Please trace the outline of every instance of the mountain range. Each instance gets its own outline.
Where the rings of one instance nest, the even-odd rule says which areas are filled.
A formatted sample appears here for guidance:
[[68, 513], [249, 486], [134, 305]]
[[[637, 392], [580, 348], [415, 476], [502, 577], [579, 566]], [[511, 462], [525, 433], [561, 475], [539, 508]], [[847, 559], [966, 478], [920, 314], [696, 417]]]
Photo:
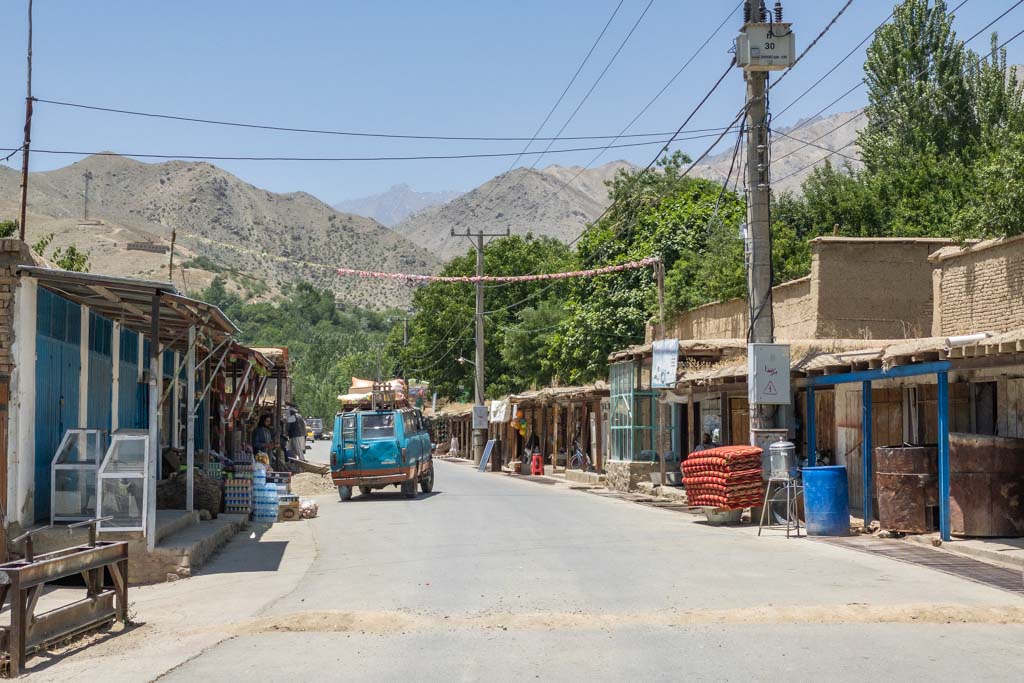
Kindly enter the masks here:
[[[402, 284], [376, 280], [337, 277], [336, 267], [426, 273], [439, 267], [437, 258], [374, 220], [338, 211], [305, 192], [279, 194], [256, 188], [212, 164], [181, 161], [150, 164], [114, 155], [93, 155], [64, 168], [31, 174], [27, 238], [30, 243], [49, 233], [56, 234], [51, 248], [73, 244], [89, 252], [93, 272], [166, 280], [170, 255], [127, 250], [129, 242], [152, 242], [167, 248], [174, 232], [177, 263], [174, 281], [188, 291], [199, 289], [222, 272], [237, 290], [273, 293], [285, 284], [301, 278], [334, 290], [340, 302], [373, 306], [406, 305], [411, 291]], [[20, 174], [5, 167], [0, 168], [0, 216], [16, 216]], [[83, 193], [85, 174], [90, 174], [89, 220], [84, 220]]]
[[595, 219], [608, 204], [607, 183], [619, 170], [633, 167], [626, 161], [616, 161], [591, 169], [576, 167], [550, 166], [541, 170], [529, 168], [516, 168], [489, 181], [446, 204], [434, 207], [413, 215], [395, 226], [394, 231], [445, 260], [466, 252], [467, 244], [463, 238], [451, 236], [451, 231], [483, 230], [489, 233], [500, 233], [507, 230], [514, 234], [546, 235], [568, 242], [574, 240], [588, 223]]
[[[463, 194], [417, 192], [401, 184], [380, 195], [341, 203], [333, 208], [306, 192], [273, 193], [254, 186], [211, 164], [178, 160], [153, 164], [105, 154], [88, 157], [63, 168], [30, 175], [28, 238], [31, 243], [53, 232], [51, 249], [72, 244], [89, 252], [92, 272], [166, 280], [170, 254], [127, 249], [131, 242], [152, 243], [168, 249], [175, 234], [174, 282], [186, 291], [198, 291], [220, 274], [233, 289], [252, 297], [271, 296], [288, 283], [301, 278], [332, 289], [340, 302], [377, 308], [409, 304], [412, 289], [389, 281], [336, 277], [336, 267], [424, 273], [437, 271], [443, 262], [468, 250], [464, 239], [451, 237], [452, 230], [544, 234], [570, 243], [607, 207], [608, 184], [620, 170], [635, 168], [627, 161], [616, 161], [593, 168], [550, 166], [543, 169], [515, 168]], [[854, 111], [802, 122], [774, 132], [772, 150], [775, 191], [795, 190], [829, 150], [839, 150], [857, 165], [856, 134], [866, 121]], [[0, 219], [18, 215], [19, 173], [0, 165]], [[731, 150], [708, 158], [695, 168], [696, 175], [722, 182], [734, 161]], [[83, 220], [84, 175], [90, 174], [89, 220]], [[735, 160], [734, 183], [744, 162], [742, 154]], [[835, 154], [832, 162], [841, 165], [849, 160]]]
[[388, 227], [393, 227], [413, 214], [438, 205], [444, 204], [460, 196], [463, 192], [455, 191], [423, 192], [414, 191], [407, 183], [393, 186], [383, 193], [339, 202], [332, 206], [341, 213], [349, 213], [371, 218]]

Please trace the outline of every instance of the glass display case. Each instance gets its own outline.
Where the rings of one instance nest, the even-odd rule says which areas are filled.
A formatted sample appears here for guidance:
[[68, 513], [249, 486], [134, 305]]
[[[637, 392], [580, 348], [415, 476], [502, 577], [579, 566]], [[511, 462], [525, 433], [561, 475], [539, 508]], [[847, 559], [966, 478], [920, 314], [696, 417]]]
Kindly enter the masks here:
[[51, 462], [51, 523], [82, 521], [96, 517], [97, 505], [97, 474], [106, 443], [106, 431], [97, 429], [69, 429], [65, 433]]
[[146, 483], [149, 476], [149, 436], [147, 430], [120, 430], [112, 435], [109, 447], [99, 468], [98, 493], [98, 517], [110, 516], [114, 519], [100, 524], [101, 531], [145, 531], [148, 496]]

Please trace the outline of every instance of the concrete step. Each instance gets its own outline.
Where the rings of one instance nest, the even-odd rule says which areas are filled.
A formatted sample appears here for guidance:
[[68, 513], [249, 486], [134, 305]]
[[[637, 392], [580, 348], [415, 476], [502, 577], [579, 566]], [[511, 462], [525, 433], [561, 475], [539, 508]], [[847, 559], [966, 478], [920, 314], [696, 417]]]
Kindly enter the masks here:
[[157, 510], [156, 529], [156, 543], [159, 545], [162, 540], [180, 532], [194, 524], [198, 523], [200, 519], [199, 512], [195, 511], [190, 513], [184, 510]]
[[190, 576], [247, 524], [247, 515], [220, 514], [217, 519], [191, 524], [164, 538], [157, 544], [152, 553], [138, 553], [130, 559], [129, 574], [132, 584], [145, 584], [165, 581], [172, 577], [182, 578]]

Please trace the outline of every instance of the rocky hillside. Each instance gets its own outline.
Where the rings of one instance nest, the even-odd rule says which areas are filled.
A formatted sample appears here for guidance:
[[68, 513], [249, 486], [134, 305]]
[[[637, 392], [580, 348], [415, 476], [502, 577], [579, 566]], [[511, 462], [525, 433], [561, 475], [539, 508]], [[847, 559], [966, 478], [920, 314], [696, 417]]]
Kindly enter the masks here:
[[569, 186], [569, 181], [580, 171], [580, 167], [550, 166], [542, 170], [518, 168], [495, 178], [444, 205], [425, 210], [396, 225], [394, 231], [445, 260], [466, 252], [467, 244], [464, 238], [452, 238], [449, 232], [482, 229], [488, 232], [501, 232], [508, 229], [514, 234], [548, 235], [568, 242], [576, 238], [587, 223], [597, 217], [608, 203], [606, 182], [611, 180], [619, 169], [631, 167], [627, 161], [618, 161], [585, 171]]
[[[859, 110], [818, 118], [805, 123], [801, 121], [789, 128], [783, 128], [773, 134], [772, 155], [773, 192], [799, 191], [801, 184], [813, 170], [813, 165], [827, 155], [829, 150], [840, 150], [843, 155], [859, 158], [859, 151], [856, 145], [842, 148], [855, 140], [859, 131], [866, 125], [867, 119], [863, 115], [838, 128], [836, 128], [857, 114]], [[733, 156], [731, 150], [709, 158], [695, 169], [695, 174], [718, 181], [725, 180]], [[841, 166], [849, 161], [839, 154], [829, 157], [834, 166]], [[792, 138], [797, 138], [802, 141], [814, 141], [813, 145], [807, 145]], [[859, 167], [859, 162], [852, 162], [853, 167]], [[791, 134], [791, 139], [780, 133]], [[739, 171], [735, 170], [733, 179]], [[738, 166], [742, 159], [737, 159]], [[824, 134], [820, 140], [815, 139]]]
[[[241, 288], [259, 292], [302, 278], [336, 290], [340, 301], [377, 307], [406, 304], [411, 291], [402, 284], [336, 277], [332, 269], [340, 266], [364, 269], [427, 272], [439, 266], [435, 257], [371, 219], [339, 212], [307, 193], [276, 194], [255, 187], [211, 164], [179, 161], [149, 164], [117, 156], [93, 156], [61, 169], [33, 174], [30, 180], [28, 235], [30, 242], [49, 232], [56, 233], [55, 246], [73, 243], [91, 253], [94, 272], [166, 279], [168, 256], [126, 250], [127, 241], [153, 241], [168, 245], [173, 228], [177, 230], [178, 264], [190, 261], [198, 267], [189, 290], [210, 279], [214, 271], [228, 273]], [[0, 215], [14, 217], [18, 200], [18, 173], [7, 169], [0, 173]], [[99, 223], [82, 222], [82, 194], [85, 172], [91, 173], [89, 217]]]
[[447, 203], [461, 195], [459, 191], [423, 192], [414, 191], [408, 184], [398, 184], [383, 193], [344, 201], [334, 204], [334, 208], [339, 211], [371, 218], [388, 227], [392, 227], [414, 214], [429, 208]]

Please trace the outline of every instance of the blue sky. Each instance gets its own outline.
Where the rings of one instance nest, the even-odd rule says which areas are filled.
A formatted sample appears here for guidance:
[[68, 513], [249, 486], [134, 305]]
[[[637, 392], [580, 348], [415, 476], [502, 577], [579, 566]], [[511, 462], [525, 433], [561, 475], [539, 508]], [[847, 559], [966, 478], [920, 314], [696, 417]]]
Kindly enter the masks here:
[[[516, 2], [453, 0], [304, 1], [288, 3], [253, 0], [102, 1], [35, 0], [35, 96], [119, 108], [298, 127], [447, 135], [530, 136], [565, 86], [619, 0], [520, 0]], [[39, 148], [136, 153], [266, 156], [351, 156], [519, 152], [523, 143], [384, 140], [250, 131], [37, 105], [32, 146]], [[657, 0], [564, 135], [616, 134], [665, 83], [737, 3]], [[420, 190], [468, 189], [508, 169], [510, 158], [387, 162], [215, 162], [249, 182], [274, 191], [306, 190], [329, 202], [381, 191], [403, 181]], [[860, 41], [893, 9], [890, 0], [857, 0], [830, 33], [773, 93], [773, 110], [780, 111]], [[631, 132], [674, 130], [723, 71], [739, 19], [737, 14]], [[0, 5], [5, 38], [0, 44], [0, 147], [18, 146], [22, 134], [26, 0], [7, 0]], [[545, 132], [554, 135], [601, 71], [649, 0], [627, 0]], [[775, 123], [785, 126], [815, 112], [857, 82], [863, 62], [863, 49]], [[802, 50], [844, 3], [839, 0], [790, 0], [784, 4]], [[737, 68], [689, 127], [725, 126], [742, 102], [744, 88]], [[1010, 0], [970, 0], [958, 15], [957, 30], [964, 39], [1013, 4]], [[620, 158], [646, 164], [658, 149], [653, 146], [609, 151], [598, 163]], [[1023, 5], [993, 27], [1007, 38], [1024, 26]], [[587, 164], [593, 151], [546, 156], [539, 164]], [[32, 158], [33, 171], [68, 165], [77, 157], [38, 155]], [[865, 103], [863, 89], [831, 108], [843, 112]], [[1009, 46], [1011, 63], [1024, 63], [1024, 37]], [[687, 153], [699, 153], [708, 142], [700, 140], [680, 145]], [[970, 46], [984, 48], [985, 37]]]

